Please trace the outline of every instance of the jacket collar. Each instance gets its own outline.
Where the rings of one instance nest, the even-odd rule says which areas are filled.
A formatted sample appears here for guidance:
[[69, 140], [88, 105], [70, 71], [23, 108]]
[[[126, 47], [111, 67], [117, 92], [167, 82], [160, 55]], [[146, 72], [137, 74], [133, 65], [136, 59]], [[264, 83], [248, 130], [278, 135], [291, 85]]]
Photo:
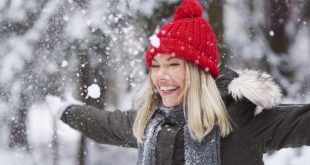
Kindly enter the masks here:
[[219, 78], [216, 81], [218, 87], [220, 91], [221, 95], [224, 99], [228, 96], [232, 96], [233, 100], [237, 102], [243, 99], [246, 99], [256, 105], [255, 114], [259, 114], [264, 109], [269, 109], [278, 105], [281, 101], [282, 94], [279, 85], [275, 83], [274, 79], [270, 75], [266, 73], [261, 71], [251, 70], [240, 70], [236, 71], [236, 72], [229, 68], [225, 67], [225, 68], [221, 69]]

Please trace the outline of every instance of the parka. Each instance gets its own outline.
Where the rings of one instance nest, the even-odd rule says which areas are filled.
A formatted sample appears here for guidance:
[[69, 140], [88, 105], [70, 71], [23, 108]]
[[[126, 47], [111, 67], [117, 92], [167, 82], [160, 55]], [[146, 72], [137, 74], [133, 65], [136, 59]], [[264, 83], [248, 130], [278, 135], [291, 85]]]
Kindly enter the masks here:
[[[216, 82], [222, 98], [226, 106], [227, 112], [232, 123], [233, 131], [227, 136], [221, 138], [221, 146], [220, 153], [222, 165], [263, 165], [263, 154], [269, 151], [276, 151], [283, 148], [292, 147], [300, 147], [304, 145], [310, 145], [310, 133], [309, 129], [310, 121], [310, 104], [304, 104], [300, 105], [294, 104], [279, 104], [281, 95], [279, 87], [268, 74], [257, 71], [244, 70], [237, 73], [229, 68], [225, 67], [220, 70], [220, 75]], [[124, 111], [117, 110], [111, 111], [100, 110], [91, 106], [70, 105], [61, 116], [61, 120], [73, 128], [78, 130], [88, 137], [100, 143], [137, 148], [137, 140], [133, 135], [132, 128], [135, 118], [136, 110]], [[156, 154], [157, 165], [179, 165], [184, 164], [184, 148], [183, 127], [174, 125], [164, 125], [158, 135], [158, 144]]]

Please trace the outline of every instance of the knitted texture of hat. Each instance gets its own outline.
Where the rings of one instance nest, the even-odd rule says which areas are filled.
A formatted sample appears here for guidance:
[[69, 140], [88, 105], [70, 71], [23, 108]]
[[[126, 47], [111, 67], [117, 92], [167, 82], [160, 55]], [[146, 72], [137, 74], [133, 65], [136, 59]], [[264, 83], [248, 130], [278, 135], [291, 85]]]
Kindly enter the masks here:
[[202, 17], [202, 8], [198, 0], [184, 0], [176, 10], [172, 21], [164, 25], [156, 35], [156, 38], [158, 38], [159, 42], [158, 44], [151, 43], [151, 44], [146, 53], [146, 62], [149, 69], [152, 65], [151, 61], [154, 56], [158, 54], [168, 54], [175, 55], [197, 65], [202, 69], [209, 72], [213, 77], [213, 78], [217, 78], [219, 74], [218, 66], [218, 53], [216, 37], [211, 27], [207, 21]]

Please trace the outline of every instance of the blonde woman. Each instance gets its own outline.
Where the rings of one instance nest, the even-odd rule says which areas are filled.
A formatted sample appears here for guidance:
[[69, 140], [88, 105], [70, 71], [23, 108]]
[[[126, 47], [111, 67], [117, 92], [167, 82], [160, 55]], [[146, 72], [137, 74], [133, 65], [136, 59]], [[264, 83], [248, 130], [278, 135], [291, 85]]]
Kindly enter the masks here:
[[61, 118], [67, 124], [100, 143], [138, 148], [138, 164], [145, 165], [187, 164], [202, 165], [259, 165], [263, 165], [262, 154], [268, 151], [277, 150], [286, 147], [297, 147], [310, 144], [310, 131], [305, 131], [310, 123], [310, 105], [299, 106], [295, 105], [278, 105], [281, 97], [280, 89], [268, 74], [248, 70], [237, 73], [227, 68], [218, 69], [218, 56], [216, 38], [213, 31], [207, 21], [202, 18], [202, 9], [198, 1], [192, 0], [185, 0], [177, 9], [171, 22], [163, 26], [157, 34], [153, 36], [151, 44], [146, 54], [146, 62], [150, 71], [145, 86], [141, 89], [135, 105], [136, 110], [124, 112], [119, 111], [109, 112], [89, 106], [72, 105], [66, 109]]

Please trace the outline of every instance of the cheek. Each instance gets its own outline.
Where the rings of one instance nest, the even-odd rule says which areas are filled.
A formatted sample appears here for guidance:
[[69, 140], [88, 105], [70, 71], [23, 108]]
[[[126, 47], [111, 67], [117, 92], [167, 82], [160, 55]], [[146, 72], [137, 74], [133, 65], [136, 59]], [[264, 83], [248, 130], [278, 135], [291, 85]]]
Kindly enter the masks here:
[[179, 84], [180, 86], [184, 87], [185, 83], [185, 74], [183, 70], [179, 70], [174, 74], [176, 79], [175, 79]]
[[180, 84], [183, 89], [185, 86], [185, 76], [183, 75], [179, 75], [181, 76], [179, 82], [180, 80]]
[[154, 85], [157, 83], [155, 83], [156, 81], [156, 76], [154, 75], [156, 75], [153, 71], [149, 74], [151, 74], [150, 77], [151, 75], [151, 80]]

